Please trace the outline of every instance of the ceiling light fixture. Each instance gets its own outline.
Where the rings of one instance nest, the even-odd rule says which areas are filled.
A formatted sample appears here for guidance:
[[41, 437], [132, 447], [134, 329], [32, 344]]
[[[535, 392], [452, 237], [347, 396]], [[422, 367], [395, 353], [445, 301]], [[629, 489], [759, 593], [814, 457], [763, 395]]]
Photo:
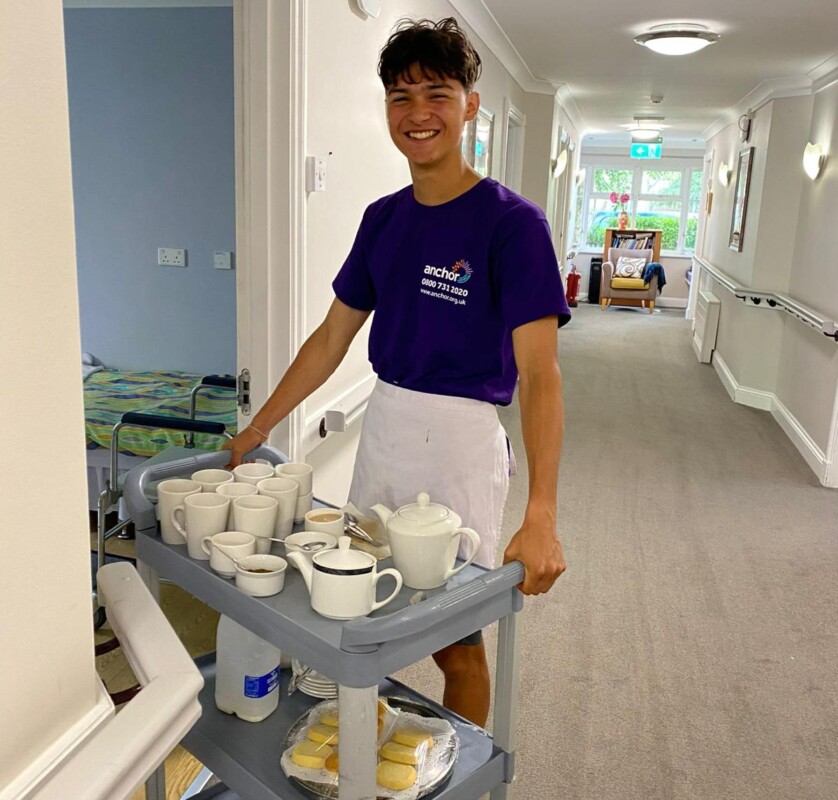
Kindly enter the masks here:
[[658, 53], [666, 55], [687, 55], [698, 51], [720, 39], [720, 35], [709, 30], [706, 26], [695, 23], [668, 23], [654, 26], [646, 33], [635, 37], [634, 41]]
[[820, 144], [807, 143], [803, 157], [803, 164], [804, 170], [810, 179], [815, 180], [820, 174], [825, 158]]
[[657, 140], [661, 134], [661, 130], [657, 128], [641, 127], [636, 128], [631, 128], [629, 131], [633, 140], [642, 141], [650, 141]]

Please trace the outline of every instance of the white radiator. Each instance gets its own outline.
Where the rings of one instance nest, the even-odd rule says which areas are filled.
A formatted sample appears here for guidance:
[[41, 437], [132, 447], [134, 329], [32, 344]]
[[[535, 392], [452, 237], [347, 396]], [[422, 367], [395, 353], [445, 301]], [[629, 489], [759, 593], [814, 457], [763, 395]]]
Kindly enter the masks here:
[[720, 310], [720, 301], [712, 292], [700, 290], [697, 301], [692, 344], [699, 361], [703, 363], [711, 363], [712, 353], [715, 348]]

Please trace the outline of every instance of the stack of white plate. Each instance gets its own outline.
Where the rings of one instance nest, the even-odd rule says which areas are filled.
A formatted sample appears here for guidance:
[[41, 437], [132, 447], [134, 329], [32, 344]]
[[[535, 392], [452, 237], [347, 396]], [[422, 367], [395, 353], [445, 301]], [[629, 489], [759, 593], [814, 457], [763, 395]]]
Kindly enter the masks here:
[[333, 699], [338, 697], [338, 687], [336, 683], [317, 672], [300, 663], [297, 659], [292, 659], [292, 669], [295, 676], [300, 676], [298, 686], [299, 690], [310, 696], [322, 699]]

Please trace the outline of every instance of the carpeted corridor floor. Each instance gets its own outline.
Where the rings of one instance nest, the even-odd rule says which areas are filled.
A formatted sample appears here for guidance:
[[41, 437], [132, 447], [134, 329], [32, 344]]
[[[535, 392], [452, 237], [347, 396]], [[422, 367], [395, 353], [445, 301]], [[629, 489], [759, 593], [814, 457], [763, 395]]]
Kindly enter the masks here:
[[[513, 797], [523, 800], [835, 800], [838, 795], [838, 492], [823, 488], [770, 414], [731, 403], [712, 367], [698, 363], [691, 349], [689, 323], [674, 309], [658, 313], [580, 306], [571, 325], [560, 332], [560, 357], [565, 386], [566, 432], [559, 491], [560, 533], [569, 567], [549, 595], [527, 600], [523, 617], [521, 690], [517, 774]], [[502, 417], [524, 468], [511, 489], [504, 526], [507, 539], [518, 528], [526, 500], [526, 471], [518, 414], [511, 406]], [[411, 668], [413, 683], [439, 685], [430, 665]]]

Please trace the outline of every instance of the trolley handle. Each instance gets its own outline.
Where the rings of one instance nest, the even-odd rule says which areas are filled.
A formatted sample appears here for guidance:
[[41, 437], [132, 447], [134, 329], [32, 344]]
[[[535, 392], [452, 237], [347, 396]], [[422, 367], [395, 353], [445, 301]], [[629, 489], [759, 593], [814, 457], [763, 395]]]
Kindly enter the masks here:
[[[344, 623], [341, 641], [341, 649], [348, 651], [420, 634], [443, 619], [481, 605], [491, 598], [511, 590], [524, 581], [525, 573], [523, 564], [518, 561], [513, 561], [454, 589], [382, 618], [361, 618]], [[519, 592], [516, 606], [521, 606], [522, 600]]]
[[237, 380], [234, 376], [224, 375], [209, 375], [203, 377], [201, 381], [202, 386], [214, 387], [230, 389], [237, 389]]
[[123, 425], [134, 425], [144, 427], [162, 428], [215, 435], [224, 435], [226, 430], [225, 425], [219, 422], [211, 422], [160, 415], [154, 415], [135, 412], [130, 412], [123, 415], [121, 421]]

